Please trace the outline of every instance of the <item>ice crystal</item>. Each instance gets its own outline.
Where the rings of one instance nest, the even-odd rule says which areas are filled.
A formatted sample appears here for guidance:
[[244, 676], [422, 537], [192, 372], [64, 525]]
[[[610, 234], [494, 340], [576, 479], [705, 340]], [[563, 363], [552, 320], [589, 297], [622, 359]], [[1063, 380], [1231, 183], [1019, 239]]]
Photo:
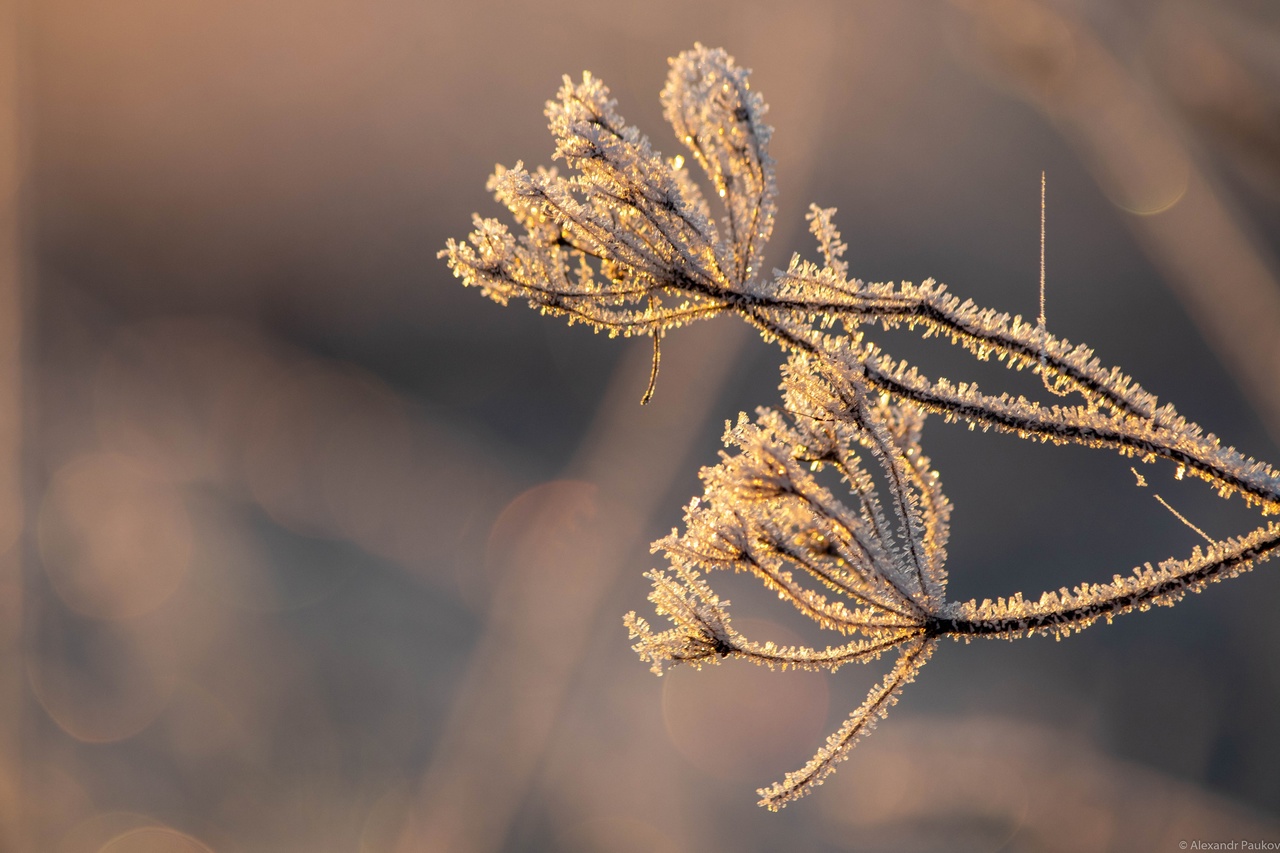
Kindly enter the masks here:
[[[498, 167], [488, 186], [525, 232], [518, 237], [497, 220], [478, 218], [467, 242], [450, 241], [442, 254], [462, 281], [504, 305], [513, 298], [613, 335], [649, 335], [656, 346], [666, 330], [715, 314], [734, 313], [786, 350], [782, 407], [742, 416], [726, 431], [721, 463], [703, 470], [704, 494], [688, 504], [683, 529], [655, 543], [669, 567], [651, 571], [653, 608], [672, 625], [658, 632], [633, 612], [625, 618], [638, 654], [659, 674], [670, 664], [704, 665], [735, 657], [770, 667], [832, 670], [895, 652], [892, 670], [804, 767], [760, 792], [762, 804], [774, 810], [812, 790], [893, 705], [942, 639], [1015, 638], [1044, 633], [1062, 637], [1125, 613], [1175, 603], [1188, 593], [1248, 570], [1280, 549], [1280, 525], [1265, 523], [1251, 532], [1096, 583], [1025, 598], [1019, 593], [991, 602], [947, 600], [945, 560], [951, 506], [921, 445], [922, 425], [929, 414], [1042, 442], [1107, 449], [1148, 462], [1164, 459], [1210, 484], [1223, 498], [1236, 494], [1266, 515], [1280, 513], [1280, 475], [1226, 446], [1084, 348], [1053, 336], [1044, 325], [963, 302], [935, 282], [880, 284], [851, 279], [833, 209], [811, 208], [808, 217], [823, 263], [794, 259], [770, 278], [762, 275], [763, 250], [773, 227], [775, 187], [764, 101], [749, 85], [749, 74], [722, 50], [697, 46], [675, 58], [661, 98], [665, 117], [705, 174], [723, 209], [719, 223], [680, 155], [666, 161], [619, 115], [606, 87], [590, 75], [565, 83], [546, 111], [559, 158], [573, 173]], [[977, 358], [1036, 372], [1057, 401], [1051, 404], [929, 376], [883, 352], [862, 334], [872, 324], [941, 337]], [[717, 571], [743, 571], [843, 641], [823, 648], [763, 643], [740, 634], [706, 577]], [[834, 494], [815, 475], [828, 466], [839, 474], [846, 493]], [[882, 493], [867, 465], [878, 467]]]

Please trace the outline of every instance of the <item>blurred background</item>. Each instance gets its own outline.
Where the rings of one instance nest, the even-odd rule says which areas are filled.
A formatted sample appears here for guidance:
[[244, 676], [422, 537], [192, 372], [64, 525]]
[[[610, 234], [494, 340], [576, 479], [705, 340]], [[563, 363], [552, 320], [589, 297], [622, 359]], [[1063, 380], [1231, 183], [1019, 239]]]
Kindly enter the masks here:
[[[883, 673], [873, 666], [828, 676], [725, 666], [653, 677], [630, 650], [621, 615], [647, 611], [648, 543], [675, 526], [730, 417], [777, 401], [779, 351], [725, 320], [668, 336], [654, 403], [639, 407], [649, 371], [647, 341], [612, 341], [464, 291], [435, 253], [497, 207], [482, 188], [495, 163], [548, 163], [552, 145], [540, 110], [564, 75], [588, 69], [611, 85], [621, 112], [668, 155], [679, 151], [657, 104], [669, 57], [699, 41], [733, 53], [771, 106], [780, 194], [770, 265], [817, 253], [803, 226], [808, 203], [838, 207], [852, 273], [867, 280], [939, 280], [981, 304], [1030, 317], [1038, 312], [1040, 171], [1047, 172], [1048, 328], [1097, 352], [1244, 453], [1280, 462], [1280, 8], [1268, 0], [852, 2], [445, 3], [434, 0], [110, 0], [11, 0], [0, 8], [0, 850], [68, 853], [202, 851], [578, 851], [1173, 850], [1179, 841], [1280, 840], [1280, 573], [1271, 565], [1183, 602], [1071, 638], [943, 647], [894, 711], [820, 792], [774, 816], [756, 807], [754, 790], [802, 764]], [[1136, 489], [1130, 461], [1072, 448], [1047, 448], [930, 422], [925, 442], [954, 504], [950, 594], [960, 599], [1056, 589], [1188, 552], [1199, 540], [1151, 497], [1155, 490], [1212, 536], [1246, 532], [1258, 517], [1157, 465], [1142, 469], [1154, 489]], [[809, 630], [745, 578], [714, 578], [752, 633], [787, 641]], [[946, 348], [880, 333], [883, 344], [935, 373], [996, 388], [1008, 377]]]

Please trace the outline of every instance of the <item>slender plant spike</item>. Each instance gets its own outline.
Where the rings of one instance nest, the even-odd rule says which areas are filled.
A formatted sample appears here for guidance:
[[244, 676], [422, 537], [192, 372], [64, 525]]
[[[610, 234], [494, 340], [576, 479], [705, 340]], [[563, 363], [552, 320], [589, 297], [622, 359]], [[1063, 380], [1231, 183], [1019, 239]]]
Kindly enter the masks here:
[[1045, 297], [1046, 283], [1046, 186], [1047, 177], [1046, 173], [1042, 171], [1041, 180], [1040, 227], [1039, 305], [1038, 326], [1043, 329], [1046, 325], [1046, 301]]
[[[723, 51], [698, 45], [674, 58], [661, 99], [665, 117], [710, 184], [721, 212], [718, 221], [681, 155], [666, 160], [619, 115], [606, 87], [589, 74], [564, 84], [546, 110], [556, 149], [571, 177], [551, 169], [497, 168], [488, 186], [524, 232], [479, 216], [467, 241], [449, 241], [443, 253], [455, 275], [502, 305], [514, 300], [613, 335], [648, 335], [655, 344], [647, 401], [654, 391], [661, 335], [684, 324], [719, 314], [735, 314], [784, 349], [783, 407], [742, 416], [727, 430], [720, 464], [702, 470], [704, 492], [686, 507], [684, 528], [654, 543], [670, 567], [651, 571], [651, 603], [671, 627], [658, 632], [633, 612], [624, 618], [638, 653], [660, 675], [668, 665], [704, 665], [735, 657], [768, 667], [832, 670], [895, 652], [895, 666], [806, 766], [760, 792], [762, 805], [775, 810], [815, 788], [890, 708], [942, 639], [1017, 638], [1043, 633], [1063, 637], [1123, 614], [1176, 603], [1188, 593], [1247, 571], [1280, 550], [1280, 525], [1266, 522], [1240, 537], [1209, 540], [1189, 555], [1143, 566], [1105, 582], [980, 602], [947, 600], [945, 560], [951, 506], [920, 443], [927, 415], [1044, 442], [1108, 449], [1149, 463], [1161, 459], [1208, 483], [1223, 499], [1235, 494], [1266, 516], [1280, 513], [1280, 476], [1268, 465], [1245, 457], [1150, 395], [1119, 370], [1101, 365], [1089, 349], [1049, 334], [1044, 315], [1043, 175], [1040, 314], [1036, 322], [978, 307], [934, 283], [874, 284], [850, 277], [833, 209], [811, 207], [807, 217], [823, 263], [793, 258], [786, 269], [763, 275], [763, 250], [773, 228], [775, 186], [764, 100], [749, 87], [749, 73]], [[1047, 403], [927, 376], [883, 352], [863, 334], [874, 325], [942, 337], [980, 361], [994, 357], [1011, 369], [1036, 371], [1057, 402]], [[742, 636], [706, 578], [718, 571], [746, 572], [841, 641], [824, 648], [779, 645]], [[830, 466], [848, 491], [837, 496], [815, 476]], [[868, 466], [878, 468], [887, 493], [881, 494]]]

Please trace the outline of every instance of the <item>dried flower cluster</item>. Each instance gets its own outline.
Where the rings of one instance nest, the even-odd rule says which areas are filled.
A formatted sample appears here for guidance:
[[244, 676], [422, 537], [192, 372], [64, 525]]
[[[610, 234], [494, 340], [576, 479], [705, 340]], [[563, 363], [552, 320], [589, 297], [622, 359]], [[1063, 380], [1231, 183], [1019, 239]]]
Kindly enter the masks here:
[[[761, 792], [763, 805], [775, 810], [817, 786], [886, 712], [942, 639], [1072, 634], [1102, 619], [1175, 601], [1207, 584], [1248, 570], [1280, 549], [1280, 526], [1274, 523], [1103, 583], [978, 603], [947, 600], [945, 567], [950, 504], [919, 443], [927, 414], [1045, 442], [1111, 449], [1148, 463], [1161, 458], [1269, 515], [1280, 513], [1280, 476], [1186, 421], [1116, 369], [1102, 367], [1087, 348], [1056, 338], [1039, 324], [962, 302], [937, 284], [871, 284], [849, 277], [832, 211], [811, 207], [808, 221], [820, 247], [821, 265], [794, 259], [786, 270], [763, 275], [762, 250], [773, 228], [775, 184], [763, 101], [727, 53], [698, 46], [675, 58], [661, 98], [665, 115], [724, 205], [718, 223], [680, 156], [665, 161], [617, 112], [605, 86], [590, 76], [565, 84], [547, 109], [557, 153], [574, 175], [562, 178], [553, 170], [498, 169], [489, 186], [525, 231], [518, 237], [497, 220], [477, 218], [468, 242], [450, 241], [443, 254], [456, 275], [499, 303], [522, 298], [538, 309], [615, 334], [652, 336], [656, 378], [660, 337], [675, 326], [720, 313], [736, 314], [786, 350], [782, 410], [761, 409], [753, 422], [743, 414], [724, 438], [733, 451], [702, 473], [705, 490], [685, 511], [685, 530], [654, 543], [668, 557], [669, 569], [651, 571], [653, 605], [672, 625], [659, 632], [633, 613], [625, 617], [639, 653], [660, 675], [665, 665], [714, 663], [731, 656], [770, 666], [829, 669], [895, 652], [895, 666], [806, 766]], [[1031, 368], [1061, 401], [1051, 405], [926, 376], [865, 340], [859, 328], [874, 323], [943, 337], [982, 361], [994, 356], [1012, 369]], [[705, 576], [722, 570], [749, 571], [794, 607], [846, 641], [826, 648], [782, 647], [740, 635]], [[829, 465], [849, 491], [837, 497], [816, 478]], [[867, 464], [878, 466], [882, 496]]]

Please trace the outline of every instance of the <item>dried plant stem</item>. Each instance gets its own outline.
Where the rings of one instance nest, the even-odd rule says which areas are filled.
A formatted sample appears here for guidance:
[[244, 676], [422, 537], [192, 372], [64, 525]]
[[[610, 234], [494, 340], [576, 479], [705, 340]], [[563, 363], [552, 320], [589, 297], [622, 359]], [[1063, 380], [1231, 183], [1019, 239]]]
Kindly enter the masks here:
[[[1144, 460], [1167, 459], [1218, 488], [1222, 496], [1238, 492], [1249, 504], [1261, 507], [1266, 514], [1280, 513], [1280, 477], [1266, 465], [1247, 459], [1179, 417], [1171, 407], [1155, 408], [1155, 400], [1117, 371], [1085, 370], [1064, 358], [1048, 355], [1040, 366], [1048, 377], [1073, 385], [1091, 402], [1113, 407], [1115, 415], [1101, 419], [1095, 407], [1043, 407], [1020, 398], [994, 397], [945, 382], [933, 382], [913, 371], [896, 370], [893, 361], [869, 348], [841, 361], [857, 360], [865, 381], [878, 392], [912, 401], [945, 418], [959, 420], [1037, 440], [1109, 449]], [[1029, 337], [1017, 334], [979, 334], [935, 304], [930, 309], [896, 315], [876, 310], [866, 312], [842, 311], [847, 322], [924, 323], [971, 349], [985, 347], [984, 358], [993, 353], [1015, 367], [1038, 360]], [[765, 337], [779, 341], [784, 348], [823, 357], [825, 343], [808, 330], [797, 330], [795, 324], [775, 319], [777, 315], [756, 309], [747, 318]], [[795, 307], [770, 305], [781, 313], [795, 311]], [[826, 313], [837, 315], [834, 307]]]
[[1087, 627], [1100, 619], [1110, 620], [1116, 616], [1157, 606], [1171, 606], [1189, 592], [1198, 591], [1208, 584], [1241, 574], [1280, 550], [1280, 525], [1270, 525], [1252, 535], [1236, 541], [1234, 547], [1224, 548], [1218, 542], [1204, 555], [1197, 554], [1184, 563], [1176, 563], [1178, 571], [1152, 571], [1147, 582], [1129, 585], [1124, 578], [1111, 584], [1088, 586], [1076, 597], [1062, 590], [1056, 606], [1044, 607], [1027, 615], [975, 618], [930, 617], [926, 619], [926, 634], [963, 640], [972, 637], [1010, 638], [1045, 632], [1066, 635]]
[[[950, 602], [945, 565], [951, 508], [920, 441], [927, 414], [1042, 442], [1106, 449], [1147, 462], [1162, 459], [1267, 515], [1280, 514], [1280, 474], [1218, 441], [1090, 352], [1048, 333], [1044, 309], [1043, 174], [1040, 315], [1034, 323], [962, 301], [935, 283], [873, 284], [850, 278], [833, 210], [811, 207], [808, 219], [823, 259], [821, 266], [794, 258], [786, 270], [762, 276], [762, 249], [772, 231], [774, 186], [763, 102], [727, 53], [698, 46], [675, 59], [663, 98], [665, 114], [725, 205], [719, 226], [680, 157], [665, 161], [618, 116], [604, 86], [589, 75], [565, 86], [547, 109], [559, 156], [580, 175], [564, 180], [550, 170], [499, 169], [489, 185], [527, 232], [517, 239], [497, 220], [479, 219], [468, 243], [450, 241], [444, 253], [456, 275], [502, 304], [519, 297], [540, 310], [617, 335], [651, 335], [655, 348], [647, 400], [657, 376], [659, 339], [668, 329], [718, 314], [734, 314], [784, 349], [783, 405], [728, 426], [721, 463], [702, 470], [704, 494], [687, 505], [684, 528], [653, 544], [668, 557], [669, 569], [650, 571], [650, 602], [672, 627], [658, 632], [633, 612], [625, 618], [637, 652], [658, 674], [674, 663], [699, 667], [733, 657], [771, 667], [833, 670], [897, 651], [894, 668], [805, 766], [761, 792], [761, 804], [774, 810], [814, 789], [886, 712], [942, 639], [1015, 638], [1037, 634], [1068, 635], [1123, 614], [1176, 603], [1187, 594], [1247, 571], [1280, 550], [1280, 524], [1263, 523], [1249, 534], [1196, 547], [1189, 556], [1025, 600], [1020, 593], [995, 601]], [[1031, 369], [1059, 402], [1049, 406], [1022, 396], [985, 394], [974, 384], [929, 377], [889, 356], [864, 337], [864, 327], [879, 325], [944, 339], [982, 362], [994, 357], [1010, 369]], [[748, 572], [804, 616], [848, 639], [827, 648], [783, 647], [742, 636], [704, 576], [721, 571]], [[849, 493], [838, 498], [814, 476], [828, 464], [840, 474]], [[876, 462], [888, 493], [882, 501], [862, 455]]]

